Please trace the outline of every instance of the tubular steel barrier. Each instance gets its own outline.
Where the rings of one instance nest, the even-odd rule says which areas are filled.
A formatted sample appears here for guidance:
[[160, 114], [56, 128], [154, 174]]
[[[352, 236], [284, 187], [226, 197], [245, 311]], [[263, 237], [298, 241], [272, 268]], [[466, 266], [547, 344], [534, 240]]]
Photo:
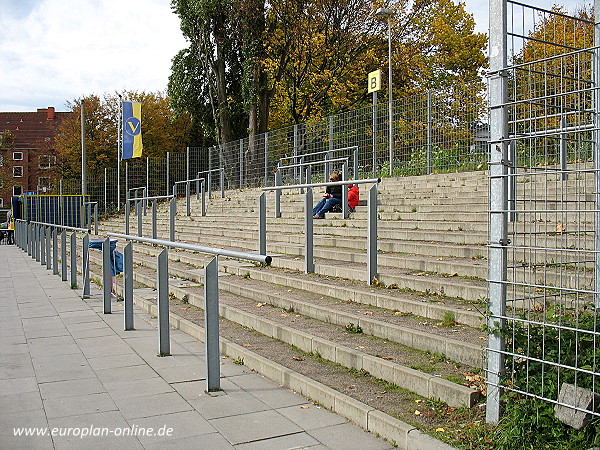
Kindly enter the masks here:
[[[351, 184], [373, 184], [369, 191], [368, 199], [367, 236], [367, 282], [369, 286], [378, 275], [377, 268], [377, 184], [381, 181], [380, 177], [375, 179], [355, 180], [297, 185], [275, 186], [262, 188], [262, 191], [270, 191], [280, 192], [280, 190], [306, 188], [304, 207], [305, 237], [305, 273], [314, 273], [313, 242], [313, 196], [312, 187], [341, 186], [346, 187]], [[259, 252], [266, 256], [267, 245], [266, 226], [267, 222], [266, 203], [266, 192], [260, 194], [258, 206], [259, 214]], [[347, 195], [342, 197], [342, 204], [347, 207]], [[278, 206], [276, 201], [276, 210]]]
[[225, 188], [224, 186], [225, 180], [225, 175], [224, 168], [219, 168], [215, 169], [207, 170], [197, 172], [197, 178], [202, 178], [201, 175], [206, 173], [208, 196], [210, 200], [212, 192], [212, 176], [211, 174], [215, 172], [219, 172], [219, 180], [220, 186], [221, 198], [225, 198], [224, 192]]
[[[135, 207], [135, 212], [137, 216], [138, 232], [138, 236], [143, 236], [142, 202], [147, 202], [148, 200], [152, 200], [151, 213], [151, 217], [152, 237], [157, 238], [157, 200], [164, 199], [171, 199], [171, 203], [176, 199], [171, 195], [167, 195], [165, 196], [139, 197], [129, 198], [126, 199], [125, 214], [125, 234], [129, 234], [129, 227], [131, 207], [131, 202], [134, 201]], [[170, 214], [176, 214], [176, 208], [170, 207]], [[174, 229], [172, 227], [169, 233], [174, 236]], [[170, 221], [171, 226], [174, 227], [174, 219]]]
[[173, 188], [173, 197], [177, 199], [177, 184], [186, 184], [186, 215], [189, 216], [191, 215], [191, 202], [190, 187], [190, 183], [196, 182], [196, 186], [197, 200], [201, 195], [201, 215], [206, 216], [205, 184], [205, 178], [194, 178], [196, 179], [191, 179], [179, 181], [174, 183]]
[[214, 255], [210, 263], [206, 265], [204, 270], [205, 316], [205, 339], [207, 374], [206, 392], [220, 391], [219, 307], [218, 286], [218, 257], [222, 256], [268, 264], [272, 263], [270, 256], [202, 246], [170, 241], [153, 239], [115, 233], [107, 233], [108, 237], [118, 238], [130, 241], [127, 245], [125, 253], [124, 275], [125, 285], [124, 291], [125, 313], [125, 330], [133, 329], [133, 291], [132, 284], [133, 276], [132, 241], [165, 247], [157, 257], [157, 288], [158, 296], [157, 300], [159, 328], [159, 355], [164, 356], [170, 355], [169, 320], [169, 286], [168, 263], [168, 248], [174, 248]]
[[[83, 285], [83, 297], [89, 296], [90, 287], [89, 270], [89, 229], [72, 227], [49, 223], [37, 222], [29, 222], [19, 219], [15, 219], [15, 243], [23, 250], [43, 265], [46, 265], [47, 270], [52, 269], [55, 275], [61, 274], [62, 281], [67, 281], [67, 231], [73, 232], [70, 236], [70, 286], [74, 289], [78, 288], [77, 273], [77, 232], [85, 233], [82, 242], [82, 263]], [[61, 236], [60, 255], [59, 259], [58, 230], [62, 230]], [[59, 260], [61, 263], [59, 272]]]

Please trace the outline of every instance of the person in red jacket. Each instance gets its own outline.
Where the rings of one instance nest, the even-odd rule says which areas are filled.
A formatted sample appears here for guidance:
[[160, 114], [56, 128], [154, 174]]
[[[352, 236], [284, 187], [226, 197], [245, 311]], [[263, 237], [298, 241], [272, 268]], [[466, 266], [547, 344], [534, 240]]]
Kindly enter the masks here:
[[357, 185], [349, 185], [348, 194], [348, 204], [350, 212], [354, 212], [357, 205], [358, 205], [359, 201], [359, 190]]

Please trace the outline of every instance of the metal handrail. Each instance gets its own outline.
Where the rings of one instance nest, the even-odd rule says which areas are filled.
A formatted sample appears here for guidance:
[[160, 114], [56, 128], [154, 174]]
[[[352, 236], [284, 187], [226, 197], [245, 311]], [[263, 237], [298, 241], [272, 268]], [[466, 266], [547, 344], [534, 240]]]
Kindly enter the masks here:
[[274, 191], [288, 189], [308, 188], [330, 186], [344, 185], [348, 185], [374, 183], [380, 183], [382, 178], [371, 178], [373, 179], [350, 180], [333, 182], [313, 183], [308, 184], [288, 185], [275, 186], [265, 187], [261, 188], [262, 191]]
[[345, 157], [341, 158], [335, 158], [327, 160], [321, 160], [317, 161], [300, 163], [282, 166], [279, 166], [276, 168], [281, 169], [286, 169], [296, 167], [301, 167], [314, 165], [318, 165], [326, 163], [337, 162], [342, 162], [342, 161], [347, 163], [349, 159], [348, 157]]
[[271, 256], [231, 250], [204, 246], [197, 245], [180, 242], [147, 238], [139, 236], [130, 235], [108, 232], [107, 236], [157, 245], [173, 248], [177, 248], [197, 252], [239, 259], [261, 263], [270, 264], [272, 260]]
[[28, 222], [24, 220], [20, 219], [16, 219], [15, 221], [23, 222], [38, 225], [44, 226], [48, 226], [58, 228], [65, 230], [80, 232], [86, 233], [90, 233], [90, 229], [86, 228], [83, 228], [71, 227], [57, 224], [33, 221]]

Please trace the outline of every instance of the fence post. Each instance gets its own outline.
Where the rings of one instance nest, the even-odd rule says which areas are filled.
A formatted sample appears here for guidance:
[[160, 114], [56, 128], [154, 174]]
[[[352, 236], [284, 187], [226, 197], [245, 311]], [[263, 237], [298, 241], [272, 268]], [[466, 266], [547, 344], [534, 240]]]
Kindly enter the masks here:
[[[275, 193], [275, 217], [280, 219], [281, 215], [281, 210], [280, 206], [281, 200], [281, 190], [276, 190]], [[278, 167], [276, 174], [275, 172], [275, 186], [281, 186], [282, 184], [282, 180], [281, 171]]]
[[108, 192], [108, 185], [107, 168], [105, 168], [104, 171], [104, 212], [106, 217], [108, 214], [108, 196], [107, 198]]
[[212, 193], [212, 171], [209, 170], [206, 177], [207, 181], [207, 185], [208, 189], [207, 188], [208, 193], [208, 197], [210, 200]]
[[567, 167], [567, 135], [566, 130], [567, 124], [567, 120], [565, 116], [561, 117], [560, 125], [563, 130], [560, 135], [560, 154], [561, 176], [561, 180], [566, 182], [568, 178]]
[[367, 230], [368, 237], [367, 248], [367, 266], [368, 278], [367, 282], [369, 286], [378, 275], [377, 266], [378, 262], [377, 257], [377, 184], [374, 184], [370, 189], [368, 195], [368, 207]]
[[159, 340], [159, 356], [170, 356], [169, 311], [169, 293], [168, 254], [168, 250], [166, 247], [157, 257], [157, 289], [158, 299], [157, 297]]
[[58, 275], [59, 272], [58, 267], [58, 260], [59, 262], [58, 253], [58, 232], [57, 228], [53, 228], [52, 231], [53, 246], [52, 244], [53, 252], [53, 275]]
[[169, 195], [170, 191], [170, 185], [169, 187], [170, 182], [169, 177], [170, 173], [169, 173], [170, 153], [171, 152], [167, 152], [166, 155], [166, 195]]
[[67, 246], [67, 233], [64, 229], [61, 234], [61, 277], [62, 281], [67, 281], [67, 250], [66, 252]]
[[83, 251], [82, 255], [83, 261], [82, 266], [83, 264], [83, 298], [89, 298], [90, 294], [90, 278], [89, 263], [90, 265], [89, 258], [89, 234], [86, 234], [83, 239], [82, 242]]
[[359, 148], [355, 146], [353, 153], [353, 178], [358, 181], [358, 170], [359, 164], [358, 160], [359, 156]]
[[314, 264], [313, 249], [313, 217], [312, 213], [313, 205], [313, 192], [311, 187], [307, 187], [305, 195], [305, 205], [304, 209], [305, 217], [305, 273], [314, 273], [315, 268]]
[[259, 203], [258, 207], [259, 211], [259, 254], [266, 255], [266, 196], [266, 192], [263, 192], [259, 197]]
[[207, 375], [206, 392], [212, 392], [220, 390], [220, 357], [219, 334], [219, 308], [218, 285], [218, 257], [216, 256], [205, 266], [204, 273], [205, 313], [205, 338]]
[[431, 153], [432, 149], [432, 95], [430, 89], [427, 92], [427, 174], [432, 174], [432, 157]]
[[507, 239], [508, 231], [506, 211], [508, 207], [507, 194], [507, 169], [505, 162], [508, 158], [508, 108], [507, 104], [508, 76], [505, 70], [507, 66], [507, 3], [502, 0], [490, 0], [490, 46], [491, 50], [489, 87], [490, 109], [489, 220], [489, 246], [488, 279], [489, 306], [488, 327], [498, 331], [488, 333], [488, 343], [486, 377], [488, 393], [486, 405], [486, 422], [497, 423], [500, 419], [501, 406], [500, 401], [502, 393], [500, 388], [504, 366], [504, 338], [502, 334], [505, 325], [507, 265]]
[[240, 190], [243, 186], [244, 176], [244, 168], [243, 153], [244, 149], [243, 145], [243, 141], [244, 140], [240, 139], [239, 154], [239, 183]]
[[176, 197], [172, 198], [170, 202], [169, 209], [170, 239], [171, 241], [175, 241], [175, 225], [176, 205]]
[[111, 301], [112, 279], [112, 274], [110, 264], [111, 259], [110, 250], [110, 238], [107, 237], [102, 243], [102, 259], [103, 263], [102, 268], [103, 284], [102, 282], [103, 290], [103, 314], [111, 314]]
[[375, 178], [376, 174], [376, 164], [377, 142], [377, 91], [373, 91], [373, 102], [372, 125], [373, 132], [372, 143], [372, 173]]
[[133, 257], [132, 242], [129, 242], [124, 248], [124, 276], [123, 274], [124, 282], [124, 331], [134, 330], [133, 297]]
[[152, 206], [152, 237], [153, 239], [157, 239], [157, 199], [153, 199]]
[[268, 184], [268, 141], [269, 133], [267, 130], [264, 135], [264, 185], [267, 186]]
[[77, 279], [77, 258], [76, 254], [77, 250], [76, 249], [77, 239], [76, 232], [72, 232], [70, 239], [70, 263], [71, 281], [70, 281], [72, 290], [78, 288]]

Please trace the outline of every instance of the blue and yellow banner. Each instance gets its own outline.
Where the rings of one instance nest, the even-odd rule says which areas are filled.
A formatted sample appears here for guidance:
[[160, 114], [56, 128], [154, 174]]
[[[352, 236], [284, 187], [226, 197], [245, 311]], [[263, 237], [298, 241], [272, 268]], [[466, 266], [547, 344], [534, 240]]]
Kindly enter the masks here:
[[139, 157], [141, 157], [143, 148], [142, 142], [141, 125], [141, 103], [133, 102], [123, 102], [122, 106], [123, 110], [123, 131], [122, 138], [123, 142], [122, 155], [122, 159], [129, 159]]

